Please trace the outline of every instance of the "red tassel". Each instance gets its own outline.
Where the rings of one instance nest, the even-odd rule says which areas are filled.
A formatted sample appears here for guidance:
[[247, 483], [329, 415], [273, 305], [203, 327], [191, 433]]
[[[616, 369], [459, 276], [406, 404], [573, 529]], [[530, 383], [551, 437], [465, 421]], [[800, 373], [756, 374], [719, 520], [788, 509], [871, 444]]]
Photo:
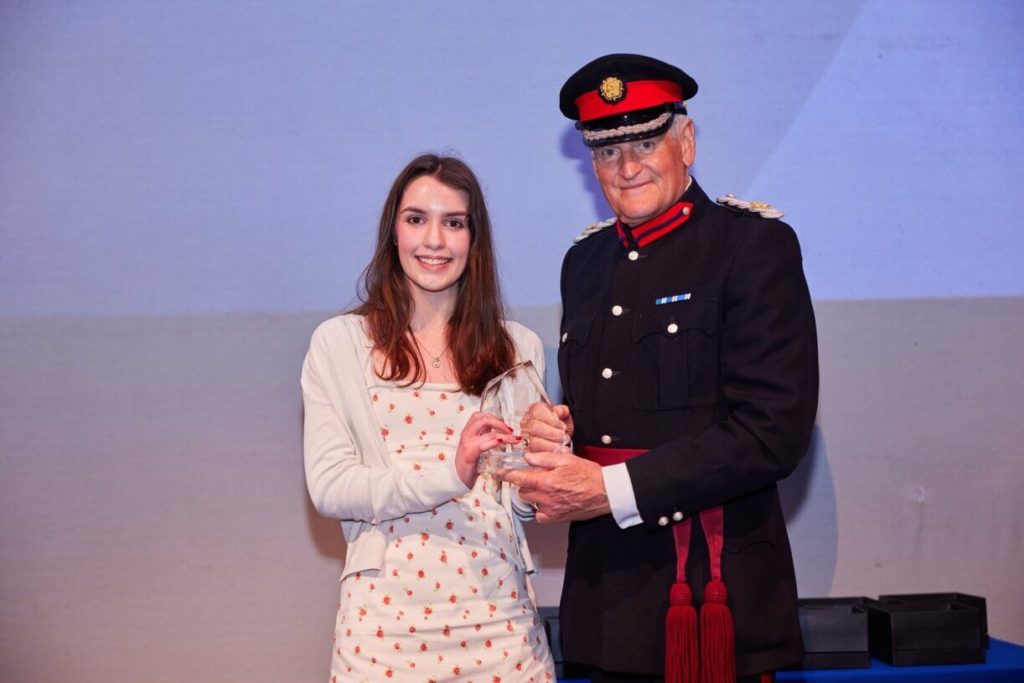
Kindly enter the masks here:
[[700, 610], [701, 683], [736, 683], [733, 617], [727, 603], [727, 592], [725, 584], [720, 580], [715, 579], [707, 584], [704, 594], [704, 603]]
[[699, 683], [698, 672], [698, 654], [697, 615], [692, 603], [692, 595], [690, 587], [686, 583], [676, 582], [670, 590], [670, 604], [666, 619], [666, 650], [665, 683]]

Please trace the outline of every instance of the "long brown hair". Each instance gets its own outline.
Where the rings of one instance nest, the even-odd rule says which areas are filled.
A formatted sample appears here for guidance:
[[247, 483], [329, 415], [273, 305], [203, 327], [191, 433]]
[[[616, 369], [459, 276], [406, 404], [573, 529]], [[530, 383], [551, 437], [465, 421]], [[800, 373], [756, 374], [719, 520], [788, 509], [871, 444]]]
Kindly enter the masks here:
[[418, 178], [429, 175], [451, 188], [465, 192], [468, 196], [468, 224], [471, 240], [466, 268], [456, 285], [458, 289], [454, 310], [447, 324], [447, 340], [453, 368], [463, 391], [479, 395], [488, 380], [513, 365], [515, 356], [513, 343], [503, 324], [504, 310], [497, 278], [490, 223], [480, 184], [471, 169], [459, 159], [426, 154], [413, 159], [396, 178], [386, 199], [380, 219], [375, 254], [363, 273], [360, 295], [361, 304], [352, 311], [365, 317], [370, 338], [385, 360], [379, 376], [386, 381], [408, 380], [404, 386], [424, 381], [427, 373], [411, 337], [412, 302], [409, 284], [400, 263], [395, 242], [395, 224], [402, 198], [408, 185]]

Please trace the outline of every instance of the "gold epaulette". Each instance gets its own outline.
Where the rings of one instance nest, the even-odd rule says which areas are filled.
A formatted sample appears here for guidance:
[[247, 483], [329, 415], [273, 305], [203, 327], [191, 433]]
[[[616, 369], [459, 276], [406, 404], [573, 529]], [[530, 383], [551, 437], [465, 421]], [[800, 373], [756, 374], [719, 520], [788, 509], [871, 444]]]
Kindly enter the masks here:
[[720, 196], [716, 200], [718, 204], [741, 211], [757, 214], [764, 218], [771, 219], [777, 219], [783, 217], [784, 213], [780, 210], [765, 202], [741, 200], [730, 193], [724, 196]]
[[574, 244], [581, 242], [589, 237], [602, 231], [616, 224], [616, 218], [611, 218], [606, 220], [594, 223], [588, 226], [578, 235], [573, 240]]

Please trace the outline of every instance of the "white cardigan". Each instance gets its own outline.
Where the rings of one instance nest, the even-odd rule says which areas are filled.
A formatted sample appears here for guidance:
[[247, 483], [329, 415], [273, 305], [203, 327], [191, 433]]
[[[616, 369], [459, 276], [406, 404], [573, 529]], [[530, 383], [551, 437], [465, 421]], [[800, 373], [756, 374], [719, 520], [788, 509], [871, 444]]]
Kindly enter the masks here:
[[[300, 376], [304, 402], [304, 456], [306, 484], [315, 507], [322, 515], [340, 520], [347, 547], [342, 578], [357, 571], [381, 569], [387, 541], [380, 524], [407, 514], [427, 511], [469, 491], [456, 472], [454, 457], [446, 467], [431, 468], [430, 472], [409, 472], [393, 469], [365, 381], [366, 373], [372, 372], [372, 343], [366, 333], [362, 317], [350, 313], [326, 320], [314, 331]], [[544, 359], [542, 342], [534, 332], [512, 320], [504, 323], [515, 344], [517, 362], [530, 359], [543, 378]], [[514, 519], [524, 569], [534, 571], [519, 518], [532, 516], [528, 506], [516, 505]]]

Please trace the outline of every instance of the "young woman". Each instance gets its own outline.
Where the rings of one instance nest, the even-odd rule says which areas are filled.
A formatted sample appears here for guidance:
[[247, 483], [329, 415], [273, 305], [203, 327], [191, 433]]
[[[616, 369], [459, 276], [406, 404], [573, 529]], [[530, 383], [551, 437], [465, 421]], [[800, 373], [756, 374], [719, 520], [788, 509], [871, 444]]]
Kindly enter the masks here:
[[525, 327], [504, 319], [496, 275], [489, 220], [478, 180], [462, 161], [428, 154], [412, 160], [394, 182], [381, 215], [375, 255], [364, 273], [363, 303], [352, 312], [326, 321], [315, 332], [301, 373], [305, 410], [304, 447], [306, 478], [310, 495], [320, 514], [340, 519], [347, 545], [331, 670], [331, 683], [353, 681], [554, 681], [553, 661], [526, 579], [532, 567], [519, 519], [529, 517], [529, 506], [502, 506], [493, 480], [476, 475], [480, 453], [516, 439], [510, 427], [494, 416], [474, 412], [486, 381], [523, 359], [544, 369], [540, 338]]

